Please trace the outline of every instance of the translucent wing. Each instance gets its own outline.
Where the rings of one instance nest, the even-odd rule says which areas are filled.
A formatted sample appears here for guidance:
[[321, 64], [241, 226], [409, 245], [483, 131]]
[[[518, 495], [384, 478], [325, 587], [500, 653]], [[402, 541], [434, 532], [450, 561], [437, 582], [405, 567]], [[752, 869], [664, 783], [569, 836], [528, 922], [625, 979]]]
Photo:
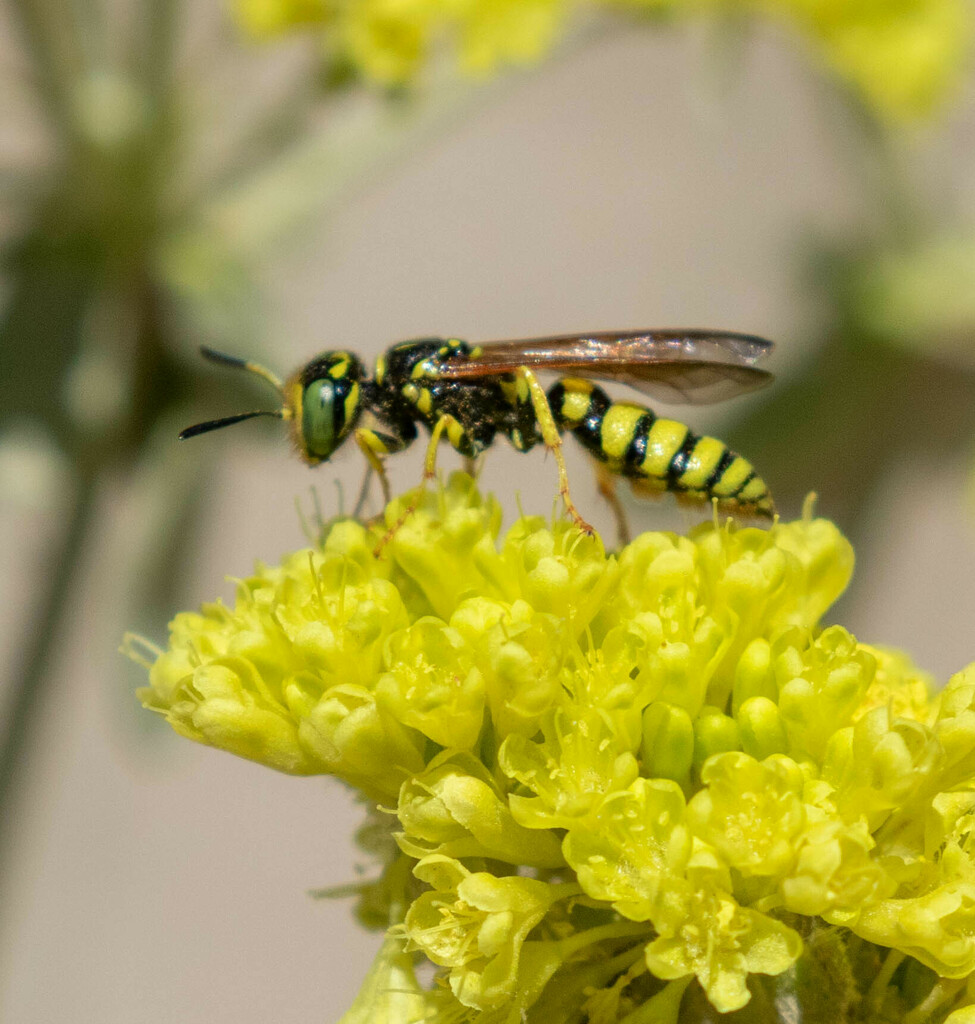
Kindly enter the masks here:
[[443, 378], [462, 379], [515, 371], [519, 366], [577, 376], [621, 382], [662, 402], [696, 404], [714, 403], [761, 388], [771, 381], [772, 374], [753, 365], [771, 351], [773, 343], [753, 335], [702, 329], [665, 329], [594, 333], [485, 343], [476, 358], [445, 360], [439, 372]]

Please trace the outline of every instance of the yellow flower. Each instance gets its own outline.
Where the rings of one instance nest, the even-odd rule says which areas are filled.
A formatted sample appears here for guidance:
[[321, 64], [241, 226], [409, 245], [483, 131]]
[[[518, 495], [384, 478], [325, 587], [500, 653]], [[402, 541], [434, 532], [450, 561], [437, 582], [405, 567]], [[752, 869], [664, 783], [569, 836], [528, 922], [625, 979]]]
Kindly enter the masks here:
[[[333, 774], [388, 810], [380, 878], [359, 886], [364, 918], [394, 927], [348, 1020], [406, 1024], [566, 1019], [676, 1021], [685, 990], [701, 992], [720, 1013], [740, 1009], [764, 984], [763, 1006], [791, 987], [814, 1011], [823, 998], [807, 981], [830, 972], [843, 979], [846, 1002], [912, 1009], [929, 1003], [964, 1023], [975, 996], [975, 666], [954, 676], [937, 698], [904, 654], [860, 642], [840, 626], [821, 627], [818, 620], [847, 585], [854, 564], [850, 546], [829, 521], [804, 519], [763, 530], [706, 523], [685, 536], [647, 532], [615, 555], [569, 527], [523, 518], [501, 536], [497, 503], [481, 497], [470, 477], [456, 473], [445, 487], [403, 496], [386, 508], [385, 525], [333, 522], [322, 543], [240, 581], [232, 607], [216, 604], [174, 618], [167, 650], [129, 646], [149, 671], [143, 701], [184, 735], [292, 774]], [[437, 971], [432, 988], [412, 975], [410, 951], [425, 953]], [[376, 557], [373, 550], [410, 503], [418, 506]]]
[[688, 880], [676, 884], [662, 901], [663, 907], [654, 920], [660, 936], [646, 947], [646, 959], [651, 971], [659, 978], [667, 980], [695, 975], [715, 1008], [721, 1013], [741, 1009], [751, 998], [746, 982], [750, 974], [780, 974], [794, 964], [802, 952], [802, 940], [796, 932], [769, 916], [739, 905], [730, 893], [730, 880], [717, 864], [699, 864], [689, 870]]
[[238, 19], [256, 37], [274, 36], [290, 29], [311, 27], [322, 33], [326, 46], [376, 82], [397, 85], [411, 81], [442, 49], [450, 52], [462, 71], [481, 76], [506, 64], [535, 62], [551, 49], [572, 19], [595, 15], [601, 7], [638, 14], [664, 12], [676, 16], [755, 15], [789, 23], [806, 39], [819, 62], [860, 93], [879, 114], [896, 120], [928, 115], [957, 84], [971, 50], [972, 16], [965, 0], [671, 0], [357, 0], [236, 0]]
[[576, 871], [579, 882], [587, 894], [597, 899], [608, 901], [624, 916], [636, 921], [650, 920], [654, 915], [661, 886], [683, 876], [691, 851], [691, 836], [683, 820], [685, 801], [679, 786], [669, 780], [638, 778], [625, 789], [615, 791], [605, 798], [588, 827], [571, 828], [564, 842], [566, 859]]
[[487, 872], [471, 872], [455, 859], [433, 854], [418, 862], [413, 874], [432, 887], [416, 899], [405, 917], [405, 932], [412, 946], [422, 950], [434, 963], [450, 968], [449, 979], [454, 994], [462, 1005], [483, 1009], [500, 1006], [513, 997], [522, 945], [534, 926], [538, 924], [555, 902], [575, 893], [577, 887], [571, 884], [552, 885], [533, 879], [510, 876], [499, 878]]
[[321, 24], [327, 20], [331, 12], [332, 5], [326, 0], [236, 0], [236, 11], [241, 23], [247, 31], [256, 36], [270, 36], [298, 26]]
[[760, 762], [741, 752], [729, 752], [711, 757], [700, 770], [702, 789], [693, 797], [688, 808], [688, 820], [696, 835], [716, 849], [724, 863], [746, 876], [779, 876], [792, 866], [796, 853], [796, 838], [805, 831], [807, 823], [801, 797], [803, 778], [798, 764], [778, 754]]
[[796, 0], [784, 5], [770, 0], [761, 4], [762, 9], [773, 16], [787, 9], [798, 27], [819, 45], [819, 52], [824, 62], [859, 90], [880, 113], [896, 119], [927, 115], [956, 83], [971, 51], [972, 12], [965, 0], [817, 0]]

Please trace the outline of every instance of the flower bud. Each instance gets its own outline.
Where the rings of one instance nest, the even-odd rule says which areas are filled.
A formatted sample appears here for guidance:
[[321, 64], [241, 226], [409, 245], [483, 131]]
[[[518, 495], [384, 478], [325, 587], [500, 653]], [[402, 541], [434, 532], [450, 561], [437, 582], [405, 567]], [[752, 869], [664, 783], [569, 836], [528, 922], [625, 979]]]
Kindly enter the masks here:
[[502, 555], [509, 571], [516, 579], [521, 597], [539, 612], [554, 615], [568, 622], [573, 635], [577, 635], [585, 629], [596, 612], [616, 576], [616, 561], [607, 557], [599, 536], [581, 536], [575, 527], [565, 523], [557, 524], [554, 530], [545, 529], [537, 519], [522, 519], [511, 528], [504, 541]]
[[424, 773], [405, 782], [400, 790], [397, 814], [404, 828], [399, 840], [400, 847], [412, 856], [421, 858], [435, 852], [459, 858], [481, 857], [542, 868], [558, 868], [564, 865], [560, 841], [552, 832], [527, 829], [516, 823], [482, 764], [471, 755], [460, 754], [435, 759]]
[[743, 703], [736, 716], [739, 727], [743, 750], [760, 761], [774, 753], [784, 753], [788, 751], [788, 742], [783, 722], [778, 707], [766, 697], [757, 696], [749, 699]]
[[740, 657], [735, 672], [732, 703], [733, 714], [737, 716], [742, 705], [748, 700], [754, 697], [762, 697], [772, 701], [777, 700], [778, 694], [772, 670], [772, 656], [770, 643], [765, 638], [756, 638], [750, 642]]
[[694, 743], [693, 766], [699, 770], [709, 757], [717, 754], [741, 749], [741, 742], [738, 724], [736, 720], [712, 706], [705, 706], [694, 722]]
[[[371, 798], [385, 801], [395, 799], [403, 780], [422, 771], [421, 738], [379, 708], [374, 695], [364, 688], [351, 685], [338, 685], [328, 690], [316, 701], [304, 705], [299, 720], [299, 736], [303, 747], [319, 760], [324, 770], [365, 791]], [[288, 695], [297, 708], [306, 696], [296, 679]]]
[[642, 744], [643, 772], [647, 777], [671, 779], [680, 782], [686, 779], [692, 765], [694, 748], [694, 730], [690, 715], [682, 708], [657, 700], [645, 710], [643, 716], [643, 735]]

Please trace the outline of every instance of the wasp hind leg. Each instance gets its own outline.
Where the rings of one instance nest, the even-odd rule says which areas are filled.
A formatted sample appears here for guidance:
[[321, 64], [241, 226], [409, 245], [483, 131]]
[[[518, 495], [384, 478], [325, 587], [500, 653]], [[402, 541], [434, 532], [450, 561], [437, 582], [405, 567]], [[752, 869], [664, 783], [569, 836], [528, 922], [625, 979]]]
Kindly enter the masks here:
[[574, 523], [584, 534], [591, 535], [596, 531], [580, 514], [571, 498], [567, 472], [562, 451], [562, 438], [557, 426], [547, 397], [535, 373], [527, 367], [519, 367], [516, 374], [527, 385], [538, 428], [544, 443], [552, 453], [557, 465], [559, 485], [559, 494], [563, 501], [566, 511]]
[[618, 476], [603, 464], [593, 459], [598, 492], [606, 501], [609, 505], [616, 524], [618, 545], [621, 549], [629, 543], [631, 536], [625, 510], [617, 490]]

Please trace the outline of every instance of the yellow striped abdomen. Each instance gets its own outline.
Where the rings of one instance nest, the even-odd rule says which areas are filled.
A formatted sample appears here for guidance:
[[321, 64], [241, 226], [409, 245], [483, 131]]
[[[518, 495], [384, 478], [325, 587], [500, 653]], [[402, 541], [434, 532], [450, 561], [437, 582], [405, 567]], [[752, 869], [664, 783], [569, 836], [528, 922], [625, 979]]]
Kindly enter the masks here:
[[768, 488], [750, 463], [718, 439], [694, 434], [686, 425], [670, 419], [659, 418], [648, 408], [631, 403], [612, 402], [603, 390], [586, 380], [572, 378], [557, 382], [550, 390], [547, 397], [559, 429], [570, 431], [590, 453], [614, 472], [632, 479], [638, 489], [669, 490], [701, 502], [717, 499], [722, 506], [757, 515], [770, 516], [774, 514], [774, 505]]

